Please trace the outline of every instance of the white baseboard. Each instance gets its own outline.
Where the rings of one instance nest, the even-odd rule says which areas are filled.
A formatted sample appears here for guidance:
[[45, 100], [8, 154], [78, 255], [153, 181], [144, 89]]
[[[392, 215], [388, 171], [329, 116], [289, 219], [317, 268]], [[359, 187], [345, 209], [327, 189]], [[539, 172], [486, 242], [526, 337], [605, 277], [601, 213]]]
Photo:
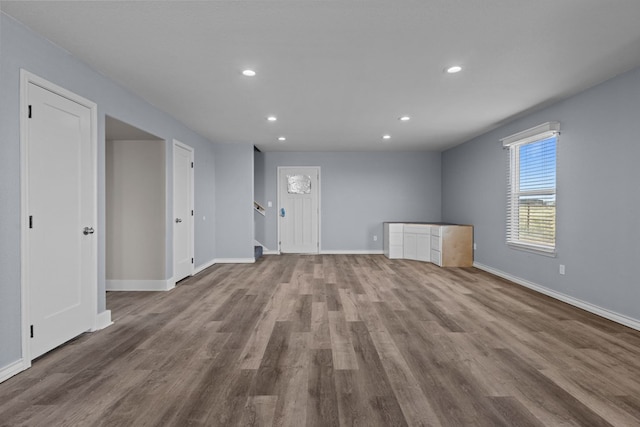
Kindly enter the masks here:
[[216, 264], [232, 264], [251, 263], [255, 263], [255, 259], [253, 258], [220, 258], [214, 260], [215, 265]]
[[375, 255], [382, 254], [385, 252], [382, 250], [321, 250], [319, 254], [328, 255]]
[[13, 376], [29, 368], [32, 365], [23, 359], [19, 360], [14, 362], [4, 367], [0, 368], [0, 383], [1, 383]]
[[491, 267], [482, 264], [474, 261], [473, 266], [479, 269], [503, 278], [548, 296], [584, 310], [636, 330], [640, 330], [640, 320], [629, 317], [621, 314], [578, 299], [570, 296], [550, 289], [529, 281], [512, 275]]
[[195, 268], [194, 272], [192, 273], [195, 275], [212, 266], [216, 264], [216, 260], [212, 260]]
[[112, 320], [111, 319], [111, 312], [110, 310], [106, 310], [102, 312], [97, 314], [95, 318], [95, 323], [94, 327], [91, 331], [95, 331], [103, 329], [113, 324]]
[[167, 291], [172, 289], [175, 287], [175, 283], [171, 277], [170, 279], [158, 280], [106, 280], [106, 291]]
[[[374, 251], [368, 250], [322, 250], [317, 254], [326, 255], [380, 255], [384, 254], [384, 250], [372, 250]], [[264, 251], [262, 255], [281, 255], [280, 251], [275, 250]]]

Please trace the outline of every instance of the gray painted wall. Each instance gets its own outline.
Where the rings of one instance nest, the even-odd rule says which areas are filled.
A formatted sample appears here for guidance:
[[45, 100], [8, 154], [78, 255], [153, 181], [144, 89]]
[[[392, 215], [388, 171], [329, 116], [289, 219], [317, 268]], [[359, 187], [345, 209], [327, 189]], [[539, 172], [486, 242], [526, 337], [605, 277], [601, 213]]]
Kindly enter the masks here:
[[216, 215], [217, 259], [221, 261], [228, 260], [244, 260], [253, 259], [254, 222], [253, 203], [254, 168], [253, 146], [249, 144], [227, 144], [215, 143]]
[[165, 215], [166, 179], [165, 141], [155, 140], [106, 140], [106, 209], [105, 213], [106, 267], [106, 280], [161, 280], [165, 278], [165, 265], [166, 219]]
[[[98, 311], [105, 309], [105, 115], [109, 115], [166, 140], [167, 178], [167, 219], [172, 217], [172, 142], [174, 138], [195, 148], [195, 205], [201, 220], [195, 222], [196, 266], [215, 259], [216, 227], [225, 228], [223, 223], [216, 226], [214, 184], [231, 187], [235, 177], [227, 177], [214, 173], [215, 146], [171, 117], [80, 62], [66, 52], [0, 12], [0, 134], [0, 281], [0, 369], [21, 358], [20, 269], [20, 135], [19, 129], [20, 83], [20, 67], [27, 70], [98, 104], [98, 216], [97, 233], [99, 241], [98, 292]], [[166, 229], [167, 238], [165, 279], [172, 277], [172, 222], [167, 220]], [[252, 154], [249, 148], [243, 171], [252, 163]], [[253, 192], [244, 185], [242, 189], [250, 200]], [[252, 228], [253, 219], [249, 217], [244, 228]]]
[[[640, 289], [636, 267], [640, 257], [640, 169], [637, 165], [640, 155], [640, 69], [636, 69], [559, 103], [527, 116], [443, 153], [442, 159], [443, 179], [443, 217], [445, 221], [468, 223], [475, 225], [476, 261], [490, 267], [608, 310], [640, 320]], [[557, 257], [551, 258], [508, 248], [505, 243], [506, 197], [506, 158], [499, 139], [547, 121], [560, 120], [561, 128], [558, 149], [557, 196]], [[559, 275], [559, 264], [566, 265], [566, 276]]]
[[217, 219], [215, 205], [216, 184], [215, 165], [215, 152], [210, 143], [203, 145], [194, 145], [184, 140], [179, 139], [180, 142], [190, 145], [194, 148], [194, 231], [195, 235], [194, 248], [195, 253], [194, 264], [196, 268], [209, 263], [216, 258], [216, 242]]
[[[277, 250], [277, 166], [319, 166], [321, 170], [321, 213], [320, 217], [321, 239], [321, 251], [383, 251], [382, 221], [439, 221], [441, 217], [441, 153], [426, 152], [266, 152], [263, 179], [265, 201], [273, 201], [273, 207], [266, 208], [265, 229], [260, 231], [265, 237], [264, 245], [270, 250]], [[374, 234], [379, 238], [373, 242]]]

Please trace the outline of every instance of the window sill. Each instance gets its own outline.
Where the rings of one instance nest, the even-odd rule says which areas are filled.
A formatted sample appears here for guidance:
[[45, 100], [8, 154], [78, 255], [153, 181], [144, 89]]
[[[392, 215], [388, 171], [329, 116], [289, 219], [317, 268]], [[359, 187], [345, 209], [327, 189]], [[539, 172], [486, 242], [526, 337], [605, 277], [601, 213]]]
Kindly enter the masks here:
[[509, 242], [507, 246], [513, 249], [521, 251], [554, 258], [557, 256], [556, 248], [552, 248], [544, 247], [533, 245], [525, 244], [521, 244]]

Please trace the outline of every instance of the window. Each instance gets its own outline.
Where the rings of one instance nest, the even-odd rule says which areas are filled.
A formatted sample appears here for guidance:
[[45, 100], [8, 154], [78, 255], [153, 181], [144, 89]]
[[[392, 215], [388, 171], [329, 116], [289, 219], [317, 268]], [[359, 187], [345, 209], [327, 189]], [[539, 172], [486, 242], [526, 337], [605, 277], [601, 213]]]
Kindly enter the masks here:
[[506, 243], [511, 246], [547, 254], [555, 254], [556, 244], [556, 183], [557, 157], [556, 153], [559, 131], [559, 122], [550, 122], [502, 139], [503, 145], [508, 149], [509, 159], [507, 197]]

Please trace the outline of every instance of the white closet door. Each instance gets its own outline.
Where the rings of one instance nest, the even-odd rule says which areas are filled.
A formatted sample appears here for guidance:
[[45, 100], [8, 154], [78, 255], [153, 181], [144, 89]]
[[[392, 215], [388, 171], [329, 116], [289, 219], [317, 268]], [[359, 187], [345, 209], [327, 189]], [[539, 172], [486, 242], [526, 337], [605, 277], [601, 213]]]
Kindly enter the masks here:
[[26, 231], [26, 258], [25, 279], [29, 293], [29, 317], [32, 336], [29, 342], [31, 359], [37, 357], [91, 328], [93, 320], [92, 287], [97, 287], [97, 256], [95, 252], [95, 168], [93, 147], [91, 143], [91, 109], [30, 82], [26, 90], [31, 118], [27, 118], [26, 157], [26, 205], [29, 222]]

